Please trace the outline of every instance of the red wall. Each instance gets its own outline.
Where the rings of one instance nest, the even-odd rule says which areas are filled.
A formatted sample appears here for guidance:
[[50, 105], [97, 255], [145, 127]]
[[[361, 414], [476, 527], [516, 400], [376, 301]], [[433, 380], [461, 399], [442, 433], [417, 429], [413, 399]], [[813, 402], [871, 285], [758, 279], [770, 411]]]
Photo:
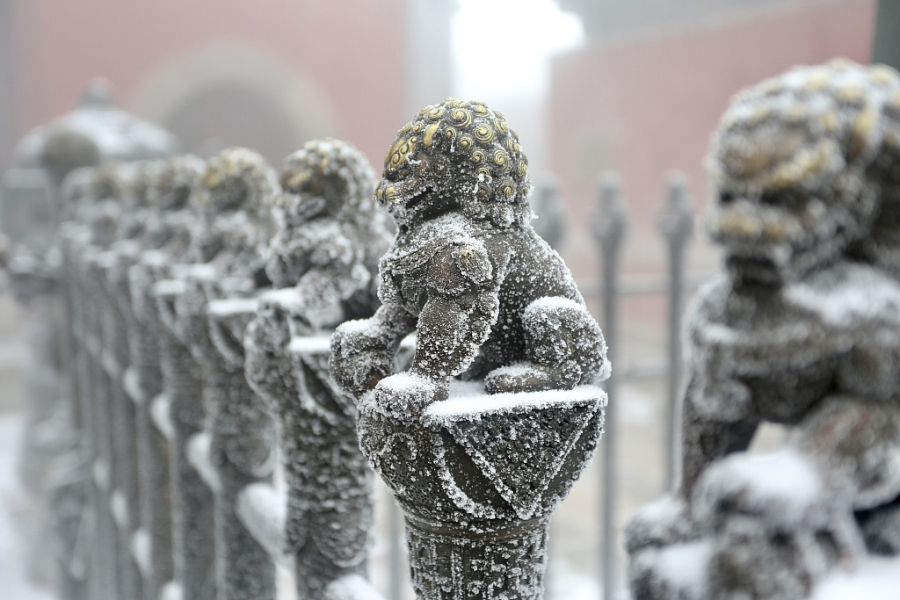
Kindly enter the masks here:
[[[109, 78], [115, 87], [119, 104], [127, 106], [142, 79], [180, 54], [210, 42], [229, 41], [250, 45], [297, 69], [316, 82], [332, 106], [344, 136], [366, 152], [377, 166], [397, 129], [405, 122], [405, 94], [403, 64], [404, 39], [403, 0], [154, 0], [150, 2], [134, 0], [24, 0], [29, 3], [41, 53], [28, 57], [27, 75], [43, 81], [30, 81], [28, 88], [44, 94], [42, 116], [26, 110], [30, 120], [43, 120], [67, 112], [88, 81], [99, 75]], [[22, 124], [25, 129], [40, 121]]]
[[[578, 136], [590, 130], [607, 131], [611, 140], [611, 167], [620, 173], [628, 200], [632, 238], [656, 238], [655, 218], [661, 204], [666, 172], [674, 168], [688, 173], [694, 195], [704, 203], [708, 195], [702, 163], [709, 137], [734, 92], [799, 63], [818, 63], [840, 55], [865, 63], [869, 57], [874, 18], [873, 0], [846, 0], [760, 14], [753, 17], [707, 24], [695, 29], [601, 47], [589, 47], [557, 58], [553, 65], [549, 121], [552, 169], [559, 174], [571, 224], [583, 223], [595, 204], [594, 177], [578, 171]], [[631, 268], [654, 268], [663, 260], [656, 247], [642, 253], [647, 244], [637, 244], [629, 259]], [[592, 259], [570, 255], [570, 261], [582, 274]], [[587, 236], [585, 231], [572, 231], [573, 235]]]

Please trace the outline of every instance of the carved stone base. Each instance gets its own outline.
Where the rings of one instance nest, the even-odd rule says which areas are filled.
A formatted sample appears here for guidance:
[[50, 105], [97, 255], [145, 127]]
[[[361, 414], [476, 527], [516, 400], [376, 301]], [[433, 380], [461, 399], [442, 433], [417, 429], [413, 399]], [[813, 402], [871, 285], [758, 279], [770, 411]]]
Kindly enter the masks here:
[[[500, 598], [507, 597], [526, 600], [542, 598], [549, 517], [539, 518], [502, 525], [484, 522], [463, 524], [459, 527], [426, 521], [407, 513], [405, 517], [410, 566], [414, 589], [419, 598], [450, 600], [461, 598]], [[514, 564], [519, 568], [505, 568]]]
[[[369, 394], [360, 401], [358, 429], [362, 451], [390, 488], [404, 510], [413, 585], [418, 597], [425, 600], [522, 598], [541, 599], [546, 556], [547, 529], [550, 515], [569, 491], [593, 455], [602, 430], [606, 394], [595, 386], [585, 386], [569, 391], [486, 395], [477, 383], [451, 385], [449, 400], [433, 403], [417, 415], [394, 404], [389, 411], [384, 410], [384, 398]], [[404, 375], [396, 380], [398, 401], [408, 393], [404, 385], [417, 386], [416, 378]]]

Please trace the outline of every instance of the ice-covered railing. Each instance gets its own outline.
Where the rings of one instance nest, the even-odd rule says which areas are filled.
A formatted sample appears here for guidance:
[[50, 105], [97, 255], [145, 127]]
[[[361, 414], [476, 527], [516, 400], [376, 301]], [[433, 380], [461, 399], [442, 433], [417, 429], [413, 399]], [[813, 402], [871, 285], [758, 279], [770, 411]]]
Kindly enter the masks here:
[[[83, 444], [80, 466], [91, 471], [87, 488], [69, 473], [57, 497], [58, 527], [67, 537], [60, 557], [75, 583], [65, 597], [130, 598], [273, 597], [277, 564], [288, 570], [300, 596], [350, 599], [378, 597], [365, 577], [371, 518], [369, 479], [356, 436], [355, 420], [361, 415], [364, 450], [399, 499], [406, 519], [416, 589], [425, 597], [459, 597], [517, 589], [523, 596], [537, 594], [546, 520], [597, 440], [602, 393], [595, 388], [521, 394], [516, 399], [454, 384], [447, 396], [411, 418], [392, 412], [390, 398], [414, 399], [434, 388], [413, 378], [391, 382], [356, 405], [327, 374], [328, 330], [345, 319], [365, 317], [371, 310], [379, 245], [376, 216], [355, 220], [328, 194], [366, 187], [365, 173], [341, 170], [317, 185], [312, 174], [341, 163], [341, 144], [330, 142], [288, 159], [275, 186], [270, 170], [244, 150], [208, 164], [195, 157], [84, 171], [71, 176], [61, 196], [72, 210], [64, 230], [65, 294], [75, 349], [72, 353]], [[603, 326], [613, 351], [620, 346], [616, 337], [616, 298], [653, 290], [619, 281], [619, 255], [626, 224], [624, 201], [614, 180], [606, 178], [601, 187], [601, 211], [594, 228], [603, 253]], [[766, 487], [767, 498], [802, 497], [822, 476], [790, 451], [761, 464], [729, 464], [703, 488], [718, 496], [737, 496], [759, 473], [790, 472], [797, 487]], [[692, 219], [683, 181], [673, 179], [660, 225], [671, 251], [670, 307], [677, 316], [685, 280], [682, 255]], [[606, 428], [605, 531], [596, 536], [606, 547], [603, 581], [611, 596], [616, 588], [614, 486], [610, 483], [619, 459], [612, 427]], [[700, 540], [658, 555], [683, 581], [703, 571], [685, 569], [710, 555], [712, 546]], [[876, 560], [865, 564], [858, 574], [838, 574], [822, 582], [820, 594], [863, 584], [889, 570]], [[843, 553], [855, 547], [846, 521], [794, 521], [832, 538]], [[820, 304], [821, 295], [799, 286], [789, 300], [840, 321], [842, 303]], [[868, 535], [892, 536], [892, 511], [863, 509]], [[846, 410], [834, 412], [837, 423], [893, 423], [892, 416]], [[458, 244], [470, 276], [483, 283], [477, 245]], [[670, 392], [678, 388], [678, 328], [672, 316]], [[528, 466], [548, 464], [547, 470], [505, 464], [484, 445], [528, 458]], [[456, 567], [466, 562], [516, 576], [505, 579], [476, 577]], [[402, 253], [393, 256], [400, 281], [422, 266]], [[864, 274], [842, 288], [848, 297], [870, 285]], [[662, 504], [655, 514], [682, 519], [681, 505]], [[506, 368], [504, 382], [535, 375], [526, 369]], [[834, 509], [814, 498], [806, 506], [826, 516]], [[450, 224], [455, 243], [466, 236], [466, 224]], [[77, 507], [85, 497], [92, 509], [85, 520]], [[616, 380], [603, 385], [615, 405]], [[815, 439], [832, 420], [804, 434]], [[876, 486], [865, 502], [883, 502]], [[499, 563], [492, 551], [510, 544]], [[473, 163], [484, 148], [469, 147]], [[564, 301], [542, 307], [566, 310]], [[77, 589], [87, 572], [87, 591]], [[879, 298], [893, 298], [889, 286]], [[489, 216], [505, 222], [502, 211]]]
[[[144, 597], [207, 596], [215, 592], [215, 509], [223, 483], [211, 458], [212, 438], [211, 415], [224, 400], [223, 386], [235, 391], [233, 398], [264, 398], [260, 406], [273, 411], [279, 424], [300, 421], [300, 435], [282, 435], [281, 459], [287, 479], [307, 480], [317, 472], [293, 473], [311, 451], [297, 441], [303, 436], [321, 446], [321, 435], [301, 432], [314, 421], [333, 428], [336, 414], [352, 412], [313, 398], [303, 403], [289, 402], [300, 391], [287, 389], [279, 403], [265, 400], [266, 393], [250, 394], [237, 376], [243, 363], [242, 332], [249, 322], [250, 364], [260, 349], [275, 342], [288, 362], [256, 373], [280, 372], [285, 385], [299, 388], [298, 375], [318, 386], [327, 351], [321, 334], [303, 341], [315, 325], [337, 324], [340, 312], [321, 307], [290, 282], [304, 266], [300, 258], [318, 250], [318, 259], [344, 266], [308, 276], [306, 284], [320, 290], [312, 299], [343, 294], [371, 278], [354, 269], [354, 254], [343, 241], [345, 222], [303, 231], [306, 216], [331, 209], [326, 202], [299, 203], [299, 194], [274, 198], [279, 220], [269, 231], [276, 257], [267, 270], [271, 284], [233, 274], [234, 263], [254, 256], [239, 250], [248, 239], [246, 220], [227, 213], [217, 226], [209, 202], [218, 177], [197, 157], [180, 157], [174, 160], [84, 171], [73, 177], [65, 193], [72, 212], [65, 227], [68, 302], [80, 352], [73, 353], [80, 375], [77, 380], [87, 421], [84, 439], [92, 445], [85, 458], [92, 465], [97, 543], [87, 543], [82, 523], [70, 543], [92, 551], [91, 597], [117, 597], [142, 592]], [[313, 559], [304, 566], [294, 558], [308, 536], [290, 532], [290, 512], [301, 521], [316, 503], [328, 505], [328, 498], [287, 500], [290, 485], [274, 488], [264, 480], [275, 454], [267, 454], [254, 476], [259, 482], [240, 487], [226, 517], [243, 524], [269, 558], [255, 564], [284, 564], [301, 582], [330, 581], [329, 570]], [[361, 594], [360, 562], [341, 557], [332, 573], [355, 572], [334, 589]], [[282, 174], [282, 184], [298, 188], [307, 182], [296, 160]], [[351, 295], [341, 308], [345, 315], [357, 316], [371, 290]], [[220, 234], [234, 232], [229, 255]], [[363, 259], [365, 269], [374, 270], [374, 258]], [[390, 570], [394, 579], [403, 575], [392, 562]], [[99, 410], [89, 404], [93, 398], [104, 401]], [[291, 510], [273, 510], [285, 501]], [[222, 385], [236, 376], [238, 386]], [[83, 522], [70, 514], [70, 523]]]

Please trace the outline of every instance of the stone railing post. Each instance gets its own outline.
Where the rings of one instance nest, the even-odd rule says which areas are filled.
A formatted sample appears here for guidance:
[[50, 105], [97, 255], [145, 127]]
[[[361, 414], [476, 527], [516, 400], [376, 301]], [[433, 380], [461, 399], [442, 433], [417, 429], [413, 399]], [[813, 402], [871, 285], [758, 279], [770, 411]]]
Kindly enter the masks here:
[[126, 275], [127, 266], [141, 248], [134, 240], [116, 242], [100, 259], [98, 275], [104, 285], [98, 288], [101, 312], [102, 346], [101, 360], [106, 376], [112, 456], [110, 508], [116, 523], [118, 539], [116, 561], [120, 583], [119, 590], [121, 598], [140, 598], [142, 594], [142, 577], [131, 549], [131, 538], [138, 525], [139, 503], [135, 407], [125, 389], [125, 370], [129, 363], [128, 322], [131, 318]]
[[[123, 275], [121, 297], [127, 299], [122, 314], [128, 314], [128, 333], [130, 364], [124, 380], [126, 391], [135, 404], [136, 436], [139, 457], [140, 527], [131, 540], [131, 549], [143, 573], [145, 600], [158, 600], [163, 587], [173, 579], [172, 479], [170, 475], [171, 456], [169, 438], [152, 422], [151, 407], [165, 407], [164, 381], [160, 352], [163, 337], [169, 335], [159, 315], [157, 300], [152, 293], [155, 282], [165, 277], [173, 258], [183, 256], [189, 246], [191, 226], [196, 224], [196, 217], [188, 202], [196, 192], [206, 163], [197, 156], [186, 155], [163, 162], [146, 164], [141, 170], [142, 200], [146, 206], [143, 215], [135, 215], [143, 230], [141, 240], [143, 248]], [[168, 426], [172, 420], [165, 418], [164, 426]]]
[[[605, 393], [594, 385], [567, 391], [490, 395], [464, 387], [451, 388], [449, 399], [432, 404], [416, 419], [387, 414], [374, 403], [372, 394], [360, 400], [359, 433], [363, 452], [391, 489], [404, 511], [412, 581], [417, 597], [424, 600], [469, 598], [488, 599], [501, 598], [542, 599], [549, 519], [593, 455], [602, 430]], [[396, 389], [398, 402], [403, 402], [404, 389]]]
[[101, 265], [105, 245], [92, 244], [86, 247], [81, 254], [82, 301], [85, 311], [84, 345], [87, 356], [85, 377], [87, 382], [87, 401], [91, 404], [92, 426], [91, 442], [93, 447], [92, 475], [95, 491], [93, 504], [95, 524], [92, 575], [100, 598], [118, 598], [120, 589], [118, 571], [116, 567], [118, 554], [117, 529], [111, 505], [113, 463], [115, 459], [112, 441], [111, 406], [111, 391], [107, 373], [103, 366], [102, 324], [103, 316], [103, 294], [105, 279]]
[[[191, 242], [193, 264], [183, 265], [173, 271], [182, 289], [172, 301], [181, 341], [188, 346], [199, 368], [202, 384], [203, 430], [192, 431], [187, 458], [213, 491], [216, 593], [218, 600], [273, 599], [276, 593], [274, 564], [271, 557], [239, 520], [237, 509], [239, 491], [251, 483], [270, 481], [273, 463], [273, 424], [268, 414], [257, 403], [244, 375], [242, 339], [243, 328], [255, 312], [255, 304], [248, 310], [228, 311], [235, 301], [240, 305], [255, 293], [263, 263], [262, 251], [268, 239], [271, 201], [278, 185], [276, 173], [257, 152], [244, 148], [228, 148], [209, 160], [202, 180], [203, 188], [196, 204], [204, 223]], [[227, 308], [221, 314], [211, 315], [210, 302], [223, 302]]]
[[[330, 584], [348, 575], [365, 576], [368, 555], [367, 548], [372, 523], [371, 472], [359, 449], [356, 432], [356, 410], [353, 402], [332, 381], [328, 368], [330, 345], [330, 335], [301, 335], [310, 328], [290, 310], [290, 296], [297, 296], [297, 289], [271, 291], [261, 297], [259, 313], [248, 328], [245, 343], [248, 355], [247, 375], [260, 399], [279, 423], [281, 456], [287, 485], [287, 512], [281, 537], [286, 545], [284, 551], [293, 558], [296, 588], [300, 600], [321, 599]], [[292, 330], [301, 333], [292, 338]]]
[[181, 587], [182, 597], [209, 600], [216, 598], [214, 567], [215, 562], [213, 493], [188, 461], [188, 443], [192, 436], [202, 431], [204, 417], [203, 388], [199, 366], [185, 342], [182, 315], [176, 313], [175, 305], [180, 295], [187, 291], [184, 280], [169, 280], [157, 281], [153, 288], [159, 316], [163, 326], [159, 339], [164, 386], [164, 394], [154, 399], [150, 410], [156, 427], [169, 437], [172, 504], [174, 579]]
[[[193, 350], [203, 366], [204, 384], [204, 403], [207, 409], [206, 430], [209, 446], [209, 461], [215, 476], [215, 516], [216, 572], [219, 600], [274, 600], [276, 593], [274, 560], [239, 519], [237, 509], [240, 492], [250, 484], [270, 482], [275, 458], [274, 425], [268, 413], [258, 404], [244, 374], [244, 360], [242, 342], [244, 329], [256, 312], [256, 299], [233, 297], [207, 302], [215, 287], [213, 280], [195, 281], [191, 287], [191, 304], [198, 308], [203, 305], [203, 328], [195, 330]], [[235, 289], [234, 296], [243, 295]]]
[[139, 461], [138, 470], [140, 497], [140, 529], [132, 540], [133, 551], [144, 573], [144, 600], [156, 600], [165, 584], [173, 579], [172, 479], [170, 475], [170, 446], [168, 438], [153, 422], [150, 412], [154, 402], [163, 402], [164, 376], [161, 364], [161, 349], [165, 344], [162, 340], [168, 333], [159, 317], [156, 300], [151, 291], [156, 279], [154, 274], [164, 262], [166, 254], [159, 251], [147, 251], [128, 270], [129, 296], [134, 317], [129, 334], [130, 352], [130, 366], [125, 379], [126, 390], [136, 407], [136, 424]]

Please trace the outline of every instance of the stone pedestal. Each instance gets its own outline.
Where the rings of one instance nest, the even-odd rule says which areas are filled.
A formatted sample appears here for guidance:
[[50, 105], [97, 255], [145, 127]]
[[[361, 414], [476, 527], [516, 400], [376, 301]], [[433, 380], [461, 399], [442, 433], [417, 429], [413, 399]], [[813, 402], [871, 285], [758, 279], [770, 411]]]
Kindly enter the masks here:
[[373, 392], [360, 400], [358, 427], [361, 447], [365, 456], [389, 486], [404, 511], [413, 586], [418, 597], [427, 600], [517, 598], [542, 599], [548, 520], [592, 457], [602, 431], [605, 392], [592, 385], [565, 391], [487, 395], [477, 383], [451, 384], [449, 399], [431, 404], [418, 414], [407, 414], [400, 408], [384, 411], [385, 401], [395, 397], [399, 407], [408, 388], [419, 382], [411, 375], [399, 375], [383, 381], [377, 393], [385, 395], [376, 403]]

